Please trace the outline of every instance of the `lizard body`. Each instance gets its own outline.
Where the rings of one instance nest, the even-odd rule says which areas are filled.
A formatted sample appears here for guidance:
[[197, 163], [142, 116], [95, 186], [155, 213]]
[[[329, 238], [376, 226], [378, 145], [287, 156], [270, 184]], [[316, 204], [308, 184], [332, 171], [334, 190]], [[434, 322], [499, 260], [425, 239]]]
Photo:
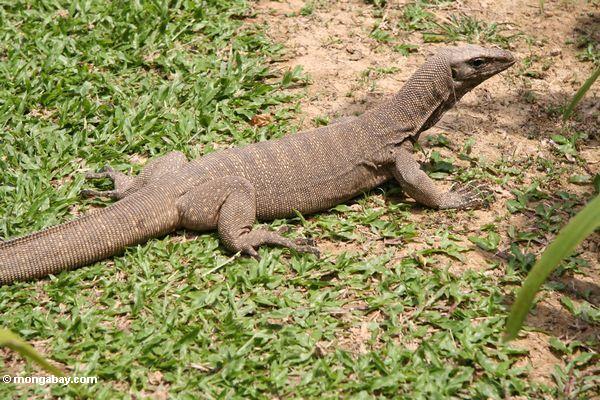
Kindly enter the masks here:
[[479, 194], [469, 190], [443, 191], [422, 171], [410, 152], [411, 144], [421, 132], [434, 125], [463, 95], [483, 81], [512, 65], [515, 60], [508, 51], [471, 46], [444, 49], [429, 59], [406, 83], [396, 95], [360, 116], [338, 123], [273, 140], [213, 153], [189, 162], [182, 153], [173, 152], [150, 162], [137, 177], [131, 177], [109, 168], [100, 173], [88, 174], [88, 178], [112, 178], [116, 189], [105, 192], [85, 190], [84, 195], [111, 197], [120, 200], [104, 209], [86, 215], [81, 218], [19, 238], [0, 243], [0, 284], [39, 277], [92, 263], [123, 251], [127, 247], [181, 228], [203, 231], [217, 229], [222, 242], [230, 250], [258, 257], [256, 249], [265, 244], [286, 246], [300, 252], [319, 253], [307, 240], [292, 241], [272, 231], [251, 229], [256, 219], [267, 220], [293, 215], [297, 211], [308, 214], [328, 209], [394, 178], [401, 184], [406, 193], [422, 204], [436, 208], [466, 208], [480, 205], [482, 201]]

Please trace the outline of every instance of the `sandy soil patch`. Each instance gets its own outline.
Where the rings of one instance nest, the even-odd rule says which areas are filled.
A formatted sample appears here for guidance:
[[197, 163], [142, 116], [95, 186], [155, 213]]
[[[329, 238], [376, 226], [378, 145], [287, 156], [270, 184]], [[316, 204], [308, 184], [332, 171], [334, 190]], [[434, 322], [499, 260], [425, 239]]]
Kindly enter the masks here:
[[[591, 175], [600, 172], [600, 85], [595, 85], [580, 106], [576, 127], [591, 134], [580, 144], [579, 153], [585, 162], [583, 166], [556, 156], [550, 138], [562, 129], [558, 119], [549, 117], [549, 110], [565, 104], [591, 73], [593, 64], [579, 61], [576, 46], [565, 42], [575, 42], [583, 33], [599, 35], [600, 15], [598, 8], [586, 2], [545, 1], [542, 13], [537, 2], [510, 1], [504, 2], [462, 0], [427, 10], [443, 21], [456, 14], [466, 14], [479, 20], [506, 24], [508, 32], [521, 35], [509, 45], [521, 62], [509, 70], [485, 83], [469, 94], [428, 133], [443, 133], [450, 138], [454, 149], [459, 149], [468, 138], [475, 137], [472, 155], [491, 162], [508, 159], [526, 164], [531, 158], [542, 157], [563, 165], [572, 173]], [[332, 119], [345, 116], [357, 115], [399, 89], [425, 58], [443, 44], [424, 43], [421, 32], [399, 30], [396, 23], [401, 17], [404, 1], [388, 1], [382, 15], [376, 15], [373, 7], [360, 0], [314, 1], [311, 12], [301, 11], [309, 3], [299, 0], [277, 1], [260, 0], [256, 3], [251, 21], [267, 23], [269, 37], [287, 47], [287, 56], [275, 66], [284, 70], [300, 65], [311, 78], [311, 85], [296, 90], [306, 91], [301, 103], [302, 112], [298, 122], [302, 128], [315, 127], [315, 118], [326, 117]], [[531, 351], [524, 361], [532, 365], [532, 378], [549, 383], [554, 365], [561, 362], [549, 349], [547, 333], [566, 339], [584, 339], [600, 335], [597, 326], [584, 326], [563, 307], [555, 293], [543, 301], [527, 322], [543, 332], [529, 332], [517, 343]], [[494, 187], [496, 202], [488, 209], [460, 215], [450, 222], [449, 217], [414, 214], [424, 237], [441, 224], [450, 224], [465, 238], [478, 227], [496, 222], [503, 240], [507, 242], [506, 232], [510, 225], [527, 230], [531, 221], [524, 215], [511, 215], [506, 212], [506, 201], [513, 198], [510, 189], [523, 187], [545, 172], [524, 166], [523, 175], [501, 187]], [[600, 237], [595, 235], [584, 243], [582, 257], [591, 265], [586, 275], [565, 277], [563, 282], [574, 294], [584, 289], [591, 293], [589, 300], [598, 304]], [[397, 41], [418, 46], [418, 51], [406, 57], [369, 35], [382, 22]], [[383, 253], [389, 246], [328, 242], [321, 244], [324, 251], [334, 254], [345, 251]], [[467, 263], [454, 265], [450, 271], [457, 274], [469, 268], [482, 269], [488, 264], [489, 253], [471, 252]], [[589, 187], [568, 183], [568, 174], [557, 189], [589, 197]], [[422, 247], [423, 236], [399, 249], [393, 260]], [[524, 61], [536, 60], [530, 68], [535, 70], [536, 78], [524, 75]], [[348, 335], [356, 343], [354, 335], [364, 336], [365, 330], [361, 324]], [[492, 280], [498, 271], [490, 271]]]

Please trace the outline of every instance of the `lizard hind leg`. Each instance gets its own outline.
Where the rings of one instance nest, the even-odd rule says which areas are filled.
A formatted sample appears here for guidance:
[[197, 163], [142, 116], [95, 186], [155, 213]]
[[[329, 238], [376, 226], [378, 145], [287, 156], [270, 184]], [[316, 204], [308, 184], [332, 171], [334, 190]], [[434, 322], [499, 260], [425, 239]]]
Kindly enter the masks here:
[[100, 179], [107, 178], [113, 181], [114, 189], [107, 191], [101, 191], [86, 189], [82, 190], [81, 194], [86, 197], [107, 197], [115, 199], [120, 199], [126, 196], [128, 190], [133, 186], [135, 179], [119, 171], [114, 170], [111, 166], [104, 166], [99, 173], [89, 172], [85, 174], [85, 178], [89, 180], [94, 179]]
[[115, 170], [109, 166], [105, 166], [99, 173], [88, 173], [85, 175], [86, 179], [97, 179], [108, 178], [114, 182], [114, 189], [108, 191], [82, 190], [81, 195], [89, 197], [108, 197], [114, 199], [121, 199], [137, 191], [152, 181], [159, 179], [169, 173], [173, 173], [187, 162], [185, 155], [177, 151], [173, 151], [165, 155], [152, 160], [143, 168], [139, 175], [134, 177]]
[[256, 196], [254, 188], [250, 182], [242, 177], [230, 176], [207, 182], [191, 190], [181, 198], [178, 202], [183, 227], [195, 230], [208, 230], [217, 228], [221, 240], [225, 247], [232, 251], [241, 253], [259, 259], [257, 249], [263, 245], [276, 245], [289, 248], [301, 253], [311, 253], [318, 256], [319, 252], [316, 247], [308, 245], [306, 241], [299, 240], [295, 241], [281, 236], [279, 233], [262, 229], [253, 230], [252, 226], [256, 218]]

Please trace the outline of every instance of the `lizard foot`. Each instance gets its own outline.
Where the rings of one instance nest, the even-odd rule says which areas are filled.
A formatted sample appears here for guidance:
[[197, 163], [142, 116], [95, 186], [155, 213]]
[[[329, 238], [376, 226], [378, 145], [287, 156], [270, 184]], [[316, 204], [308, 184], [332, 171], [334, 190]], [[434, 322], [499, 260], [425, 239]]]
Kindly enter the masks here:
[[114, 188], [113, 190], [106, 191], [84, 190], [80, 193], [87, 197], [107, 197], [118, 200], [124, 197], [129, 193], [130, 193], [135, 179], [119, 171], [114, 170], [113, 168], [107, 165], [102, 168], [99, 172], [87, 172], [84, 177], [89, 180], [92, 179], [99, 179], [108, 178], [113, 182]]
[[237, 250], [260, 261], [260, 257], [256, 250], [258, 248], [263, 245], [275, 245], [289, 248], [298, 253], [307, 253], [315, 255], [317, 258], [320, 257], [320, 252], [311, 239], [303, 239], [303, 238], [292, 240], [286, 238], [275, 232], [269, 231], [262, 229], [258, 229], [245, 234], [237, 246], [233, 246], [232, 250]]
[[311, 238], [298, 238], [293, 241], [296, 246], [292, 248], [300, 253], [306, 253], [313, 254], [318, 260], [321, 255], [320, 251], [316, 245], [316, 241]]
[[293, 249], [300, 253], [305, 253], [312, 254], [318, 259], [319, 259], [321, 254], [319, 249], [315, 246], [305, 245], [299, 245]]
[[[305, 245], [296, 245], [288, 247], [299, 253], [307, 253], [312, 254], [318, 258], [320, 258], [320, 251], [317, 247]], [[261, 257], [258, 253], [254, 247], [250, 246], [241, 250], [241, 253], [251, 257], [260, 262]]]
[[295, 244], [302, 246], [316, 246], [316, 242], [314, 239], [310, 238], [298, 238], [294, 240]]
[[483, 184], [477, 183], [467, 183], [466, 185], [456, 184], [451, 188], [449, 194], [458, 197], [458, 204], [451, 208], [462, 209], [471, 209], [485, 207], [487, 208], [494, 198], [493, 193], [489, 187]]

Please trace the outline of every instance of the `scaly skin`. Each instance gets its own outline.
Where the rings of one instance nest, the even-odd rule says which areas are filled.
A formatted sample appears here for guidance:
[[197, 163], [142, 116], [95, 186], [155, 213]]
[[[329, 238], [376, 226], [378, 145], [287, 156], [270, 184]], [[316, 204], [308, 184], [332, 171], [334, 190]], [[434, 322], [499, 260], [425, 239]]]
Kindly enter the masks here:
[[480, 191], [465, 189], [443, 191], [423, 172], [411, 154], [412, 144], [421, 132], [431, 127], [467, 92], [488, 78], [504, 70], [514, 63], [514, 56], [504, 50], [465, 46], [444, 49], [427, 61], [391, 99], [360, 116], [324, 127], [288, 136], [283, 139], [263, 142], [210, 154], [197, 160], [187, 161], [181, 152], [170, 153], [149, 163], [138, 177], [130, 177], [109, 168], [100, 173], [88, 174], [88, 178], [110, 177], [115, 182], [115, 189], [107, 192], [84, 191], [83, 195], [112, 197], [120, 201], [108, 207], [73, 221], [0, 244], [0, 285], [39, 277], [92, 263], [123, 251], [127, 247], [181, 228], [203, 231], [217, 229], [224, 245], [232, 251], [258, 257], [257, 248], [265, 244], [285, 246], [300, 252], [319, 253], [306, 241], [291, 241], [274, 232], [251, 229], [256, 219], [266, 220], [293, 215], [295, 211], [308, 214], [324, 210], [348, 200], [395, 177], [408, 195], [424, 205], [439, 209], [476, 207], [483, 203]]

